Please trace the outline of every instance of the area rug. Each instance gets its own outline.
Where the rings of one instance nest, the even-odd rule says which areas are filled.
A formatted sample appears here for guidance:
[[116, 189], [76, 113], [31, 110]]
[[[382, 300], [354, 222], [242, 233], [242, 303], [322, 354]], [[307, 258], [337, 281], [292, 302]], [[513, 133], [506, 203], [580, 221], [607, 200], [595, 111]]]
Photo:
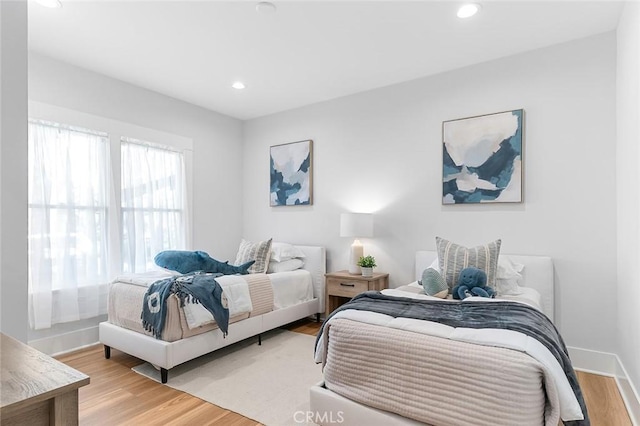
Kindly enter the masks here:
[[[322, 379], [321, 365], [315, 363], [313, 357], [315, 336], [278, 329], [263, 334], [262, 345], [257, 345], [257, 338], [248, 339], [180, 365], [169, 370], [168, 386], [182, 391], [221, 407], [235, 412], [269, 426], [299, 425], [296, 420], [302, 420], [309, 409], [309, 388]], [[132, 369], [138, 373], [160, 382], [160, 372], [147, 362]]]

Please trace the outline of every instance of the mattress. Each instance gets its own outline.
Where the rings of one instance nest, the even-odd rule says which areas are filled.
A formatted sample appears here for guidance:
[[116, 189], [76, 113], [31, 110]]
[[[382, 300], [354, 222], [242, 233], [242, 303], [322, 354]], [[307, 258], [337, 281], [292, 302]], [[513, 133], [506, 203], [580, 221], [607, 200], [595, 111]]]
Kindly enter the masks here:
[[[230, 309], [230, 324], [244, 319], [287, 307], [313, 299], [313, 289], [311, 275], [307, 270], [297, 270], [272, 274], [259, 274], [223, 276], [216, 279], [223, 288], [223, 299], [227, 299]], [[108, 322], [121, 327], [147, 335], [153, 334], [143, 328], [140, 316], [143, 299], [149, 285], [156, 281], [171, 276], [171, 271], [162, 270], [139, 274], [123, 275], [115, 280], [110, 286], [108, 304]], [[170, 295], [167, 300], [167, 312], [161, 340], [171, 342], [204, 333], [218, 328], [210, 313], [199, 304], [187, 304], [181, 309], [179, 299], [174, 295]], [[245, 283], [247, 291], [243, 293], [237, 284], [239, 280]], [[193, 326], [194, 317], [198, 322], [198, 326]]]
[[439, 337], [340, 318], [333, 321], [328, 331], [328, 350], [324, 374], [325, 388], [353, 401], [428, 424], [443, 426], [455, 426], [466, 424], [494, 426], [501, 425], [538, 425], [557, 426], [559, 418], [558, 396], [555, 385], [541, 363], [523, 353], [509, 349], [455, 342]]
[[[390, 316], [367, 311], [345, 310], [337, 313], [327, 322], [316, 347], [316, 362], [323, 362], [326, 388], [351, 400], [423, 422], [441, 425], [456, 424], [485, 424], [489, 425], [532, 424], [557, 425], [559, 419], [571, 420], [583, 418], [581, 408], [559, 363], [543, 345], [534, 338], [509, 330], [457, 328], [430, 321]], [[383, 289], [382, 293], [392, 296], [447, 301], [424, 295], [420, 286], [411, 284], [395, 289]], [[526, 289], [522, 294], [509, 296], [508, 300], [526, 304], [539, 310], [540, 295], [534, 289]], [[472, 297], [465, 300], [477, 300], [486, 303], [500, 303], [501, 299], [493, 299]], [[500, 419], [492, 418], [491, 412], [500, 412]]]

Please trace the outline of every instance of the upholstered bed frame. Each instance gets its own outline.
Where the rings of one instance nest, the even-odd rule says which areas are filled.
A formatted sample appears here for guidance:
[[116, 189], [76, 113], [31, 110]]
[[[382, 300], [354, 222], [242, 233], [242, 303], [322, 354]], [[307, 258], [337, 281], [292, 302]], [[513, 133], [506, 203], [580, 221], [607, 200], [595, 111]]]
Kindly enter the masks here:
[[[318, 424], [324, 424], [323, 419], [334, 419], [339, 417], [343, 426], [368, 424], [375, 425], [389, 424], [400, 425], [417, 425], [424, 424], [399, 415], [367, 406], [346, 398], [329, 390], [324, 385], [323, 381], [310, 388], [310, 411], [314, 414]], [[513, 261], [524, 265], [522, 286], [533, 288], [541, 294], [541, 303], [543, 312], [553, 321], [554, 315], [554, 271], [551, 257], [539, 256], [501, 255], [509, 258]], [[415, 274], [416, 280], [421, 278], [423, 270], [430, 266], [437, 257], [437, 253], [432, 251], [417, 251], [415, 258]]]
[[168, 379], [168, 370], [187, 361], [253, 336], [258, 336], [262, 333], [305, 317], [323, 313], [325, 304], [324, 300], [325, 292], [324, 275], [326, 271], [326, 255], [324, 247], [306, 246], [296, 246], [303, 251], [306, 257], [303, 269], [308, 270], [312, 276], [314, 299], [289, 307], [272, 311], [261, 315], [230, 324], [227, 337], [223, 338], [219, 330], [214, 330], [201, 334], [172, 342], [168, 342], [114, 325], [108, 322], [102, 322], [99, 326], [99, 339], [105, 348], [105, 357], [109, 359], [111, 347], [144, 360], [161, 368], [162, 383], [166, 383]]

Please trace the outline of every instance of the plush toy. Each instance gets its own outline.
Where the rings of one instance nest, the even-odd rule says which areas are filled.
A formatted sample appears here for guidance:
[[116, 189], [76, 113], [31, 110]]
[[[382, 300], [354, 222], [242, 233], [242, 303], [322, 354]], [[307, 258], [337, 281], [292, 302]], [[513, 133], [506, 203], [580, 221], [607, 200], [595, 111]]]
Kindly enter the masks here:
[[197, 271], [201, 271], [209, 273], [220, 273], [224, 275], [241, 274], [248, 274], [248, 268], [255, 263], [255, 259], [239, 266], [228, 265], [228, 261], [222, 262], [212, 258], [205, 252], [199, 251], [167, 250], [159, 253], [155, 256], [154, 261], [158, 266], [185, 274], [191, 273]]
[[495, 295], [494, 290], [486, 285], [487, 281], [487, 275], [483, 270], [473, 267], [468, 267], [461, 270], [458, 280], [458, 285], [452, 289], [453, 297], [455, 299], [464, 299], [470, 296], [477, 296], [493, 298]]
[[446, 298], [448, 294], [449, 289], [444, 279], [439, 272], [432, 268], [428, 268], [423, 271], [422, 278], [418, 283], [423, 286], [424, 291], [426, 295], [432, 296], [440, 298]]

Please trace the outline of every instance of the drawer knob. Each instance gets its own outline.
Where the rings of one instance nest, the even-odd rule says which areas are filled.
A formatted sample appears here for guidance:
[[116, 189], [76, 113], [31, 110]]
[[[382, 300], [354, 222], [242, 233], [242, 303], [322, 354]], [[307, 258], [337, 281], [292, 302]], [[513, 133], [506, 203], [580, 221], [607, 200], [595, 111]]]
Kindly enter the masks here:
[[340, 286], [347, 287], [355, 287], [355, 284], [351, 283], [340, 283]]

